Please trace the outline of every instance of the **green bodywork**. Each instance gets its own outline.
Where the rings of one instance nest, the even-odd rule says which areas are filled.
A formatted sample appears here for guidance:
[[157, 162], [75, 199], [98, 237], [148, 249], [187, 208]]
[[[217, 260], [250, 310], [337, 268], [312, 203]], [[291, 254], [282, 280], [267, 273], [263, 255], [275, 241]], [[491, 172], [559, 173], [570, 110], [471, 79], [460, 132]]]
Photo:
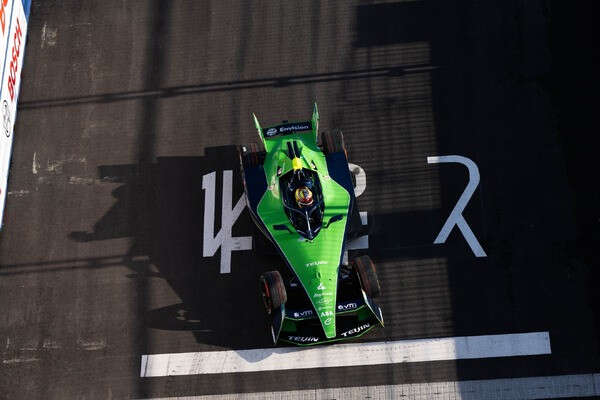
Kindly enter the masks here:
[[[333, 339], [336, 335], [336, 298], [339, 266], [342, 252], [351, 197], [347, 190], [330, 178], [325, 156], [317, 144], [318, 112], [315, 104], [312, 120], [312, 131], [298, 132], [266, 139], [255, 116], [255, 123], [266, 150], [264, 165], [267, 188], [257, 207], [258, 216], [298, 277], [318, 315], [326, 337]], [[302, 167], [316, 172], [320, 180], [324, 201], [323, 227], [313, 240], [309, 240], [299, 235], [288, 219], [281, 200], [278, 171], [281, 167], [280, 177], [292, 170], [292, 161], [287, 154], [287, 142], [296, 140], [300, 147]], [[343, 217], [328, 225], [330, 218], [340, 215]], [[285, 225], [289, 230], [274, 229], [274, 225]]]

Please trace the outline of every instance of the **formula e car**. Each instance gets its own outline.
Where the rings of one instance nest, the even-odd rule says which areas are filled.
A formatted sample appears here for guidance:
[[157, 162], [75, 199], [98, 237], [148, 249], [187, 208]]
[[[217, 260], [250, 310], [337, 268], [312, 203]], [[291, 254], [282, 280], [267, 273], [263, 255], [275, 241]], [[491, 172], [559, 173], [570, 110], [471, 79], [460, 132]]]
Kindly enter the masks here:
[[319, 114], [315, 103], [311, 121], [286, 122], [262, 129], [255, 115], [254, 120], [261, 141], [260, 145], [240, 146], [239, 151], [244, 190], [251, 216], [257, 226], [285, 263], [286, 267], [263, 273], [259, 281], [262, 298], [268, 315], [274, 345], [281, 341], [298, 345], [310, 345], [359, 337], [377, 326], [383, 326], [382, 312], [374, 299], [380, 295], [380, 286], [374, 264], [368, 256], [362, 256], [343, 264], [347, 241], [360, 235], [362, 226], [356, 203], [353, 180], [349, 167], [342, 133], [338, 131], [322, 133], [320, 146], [317, 141]]

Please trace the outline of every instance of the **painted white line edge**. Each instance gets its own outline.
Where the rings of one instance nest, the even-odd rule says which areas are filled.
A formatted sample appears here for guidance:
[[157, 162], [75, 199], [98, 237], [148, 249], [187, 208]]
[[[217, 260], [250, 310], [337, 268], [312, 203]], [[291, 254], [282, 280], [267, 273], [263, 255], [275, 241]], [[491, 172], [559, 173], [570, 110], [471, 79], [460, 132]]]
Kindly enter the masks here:
[[528, 333], [457, 337], [342, 344], [304, 348], [292, 347], [278, 348], [179, 353], [142, 355], [140, 377], [155, 377], [181, 375], [216, 374], [298, 369], [355, 366], [450, 360], [551, 354], [549, 332], [532, 332]]
[[327, 400], [335, 399], [354, 400], [404, 399], [409, 400], [501, 400], [525, 400], [600, 396], [600, 374], [582, 374], [578, 375], [544, 376], [536, 377], [442, 382], [387, 385], [321, 389], [286, 391], [195, 396], [162, 398], [164, 400], [185, 399], [192, 400]]

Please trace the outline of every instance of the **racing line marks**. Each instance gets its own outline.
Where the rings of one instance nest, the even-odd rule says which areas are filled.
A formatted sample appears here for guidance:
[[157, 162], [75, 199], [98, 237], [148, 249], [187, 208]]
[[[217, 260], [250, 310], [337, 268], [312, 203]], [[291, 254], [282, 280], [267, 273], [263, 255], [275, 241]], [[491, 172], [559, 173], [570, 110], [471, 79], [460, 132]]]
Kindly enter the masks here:
[[32, 172], [34, 175], [37, 174], [40, 168], [40, 165], [38, 160], [37, 159], [37, 154], [38, 153], [34, 152], [32, 164]]
[[47, 44], [50, 48], [51, 47], [55, 46], [57, 42], [57, 28], [53, 29], [47, 27], [47, 23], [45, 22], [42, 28], [41, 37], [41, 41], [40, 48], [43, 49]]
[[481, 246], [462, 214], [479, 183], [480, 179], [479, 171], [477, 166], [471, 159], [461, 156], [451, 155], [449, 156], [435, 156], [427, 157], [428, 164], [443, 163], [458, 163], [464, 165], [468, 168], [469, 176], [469, 180], [468, 184], [435, 240], [433, 244], [443, 244], [447, 239], [454, 226], [457, 226], [465, 238], [476, 257], [487, 257], [487, 255]]
[[521, 356], [551, 354], [549, 332], [531, 332], [527, 333], [456, 337], [341, 344], [334, 346], [323, 346], [304, 348], [293, 347], [180, 353], [142, 355], [140, 377], [154, 377], [182, 375], [215, 374], [334, 367], [357, 366], [466, 359]]

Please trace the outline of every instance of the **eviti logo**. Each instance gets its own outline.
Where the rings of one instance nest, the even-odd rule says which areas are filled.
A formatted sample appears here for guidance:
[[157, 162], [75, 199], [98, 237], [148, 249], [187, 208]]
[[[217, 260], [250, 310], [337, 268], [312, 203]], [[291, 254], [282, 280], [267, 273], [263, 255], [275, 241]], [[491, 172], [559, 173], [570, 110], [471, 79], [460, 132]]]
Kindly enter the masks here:
[[3, 37], [5, 33], [6, 19], [6, 12], [5, 12], [7, 4], [8, 4], [8, 0], [0, 0], [0, 21]]
[[8, 87], [11, 101], [14, 101], [15, 93], [15, 88], [17, 76], [18, 68], [19, 66], [18, 61], [21, 49], [22, 39], [22, 32], [19, 19], [17, 17], [14, 36], [13, 45], [11, 52], [12, 57], [9, 68]]

